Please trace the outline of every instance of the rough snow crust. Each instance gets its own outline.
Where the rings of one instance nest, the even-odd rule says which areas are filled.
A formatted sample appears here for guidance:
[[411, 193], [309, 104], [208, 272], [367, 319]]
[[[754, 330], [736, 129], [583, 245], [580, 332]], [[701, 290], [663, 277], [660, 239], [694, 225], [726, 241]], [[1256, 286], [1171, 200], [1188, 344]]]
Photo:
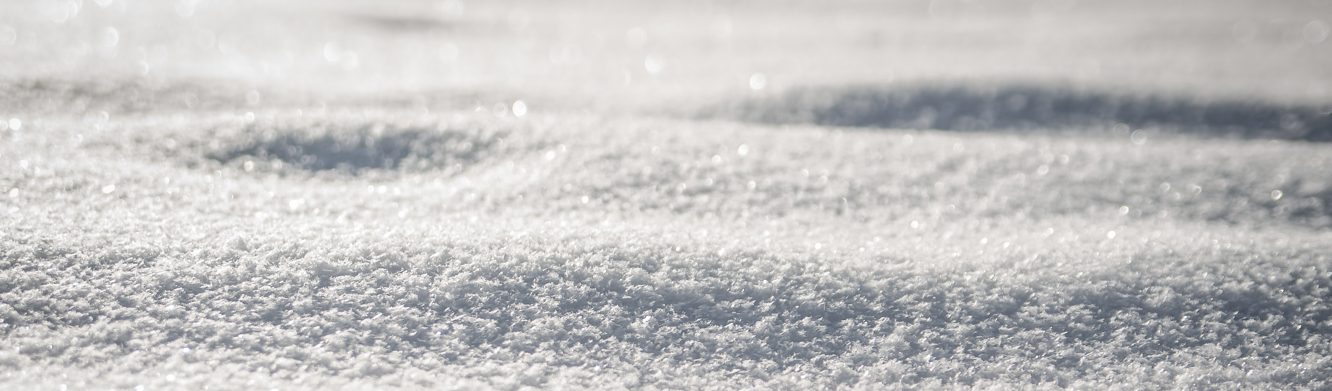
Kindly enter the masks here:
[[0, 389], [795, 389], [1046, 388], [1115, 389], [1332, 389], [1332, 161], [1327, 4], [1312, 2], [1204, 1], [616, 1], [593, 0], [428, 2], [99, 0], [95, 1], [0, 1]]
[[[714, 123], [544, 115], [523, 119], [475, 113], [434, 115], [379, 111], [350, 113], [287, 113], [254, 118], [203, 115], [180, 121], [148, 116], [110, 120], [43, 117], [4, 135], [4, 233], [0, 240], [0, 316], [6, 348], [0, 356], [10, 386], [280, 387], [746, 387], [1041, 386], [1103, 388], [1250, 386], [1280, 388], [1325, 386], [1332, 364], [1327, 171], [1332, 156], [1322, 144], [1174, 139], [1138, 145], [1126, 138], [787, 128]], [[313, 165], [277, 152], [297, 146], [324, 159], [342, 159], [353, 145], [352, 164], [368, 156], [431, 164]]]

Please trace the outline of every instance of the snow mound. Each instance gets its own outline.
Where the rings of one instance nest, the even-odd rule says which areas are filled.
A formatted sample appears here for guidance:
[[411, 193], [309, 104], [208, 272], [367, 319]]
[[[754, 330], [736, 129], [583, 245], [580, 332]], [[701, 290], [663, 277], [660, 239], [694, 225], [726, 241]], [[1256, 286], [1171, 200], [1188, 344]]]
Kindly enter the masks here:
[[364, 114], [324, 114], [115, 117], [94, 134], [82, 119], [35, 119], [0, 143], [0, 159], [16, 170], [0, 170], [0, 337], [0, 386], [185, 388], [221, 382], [298, 389], [387, 387], [566, 388], [667, 387], [699, 388], [964, 387], [1215, 387], [1238, 381], [1254, 387], [1321, 386], [1332, 371], [1326, 199], [1326, 144], [1192, 139], [1111, 140], [1081, 135], [999, 134], [761, 126], [592, 116], [501, 117], [479, 112], [433, 114], [387, 110]]
[[[1098, 263], [1078, 260], [1077, 250], [1016, 269], [999, 264], [956, 268], [926, 259], [908, 267], [887, 259], [859, 266], [826, 252], [816, 260], [792, 252], [751, 249], [721, 254], [709, 243], [691, 244], [655, 240], [672, 235], [628, 224], [564, 234], [559, 227], [500, 220], [443, 230], [400, 229], [380, 235], [315, 225], [249, 229], [192, 242], [118, 245], [120, 239], [87, 237], [63, 243], [21, 233], [3, 240], [0, 316], [13, 349], [0, 353], [0, 367], [29, 368], [52, 365], [140, 374], [164, 364], [168, 373], [212, 372], [207, 363], [219, 362], [281, 379], [322, 372], [314, 381], [410, 379], [417, 386], [441, 386], [457, 375], [495, 387], [620, 385], [806, 387], [905, 385], [1025, 385], [1102, 387], [1132, 379], [1139, 386], [1216, 386], [1240, 380], [1257, 385], [1319, 384], [1329, 369], [1328, 278], [1321, 247], [1246, 245], [1210, 248], [1213, 239], [1233, 243], [1226, 233], [1169, 231], [1175, 240], [1169, 248], [1136, 248], [1128, 258]], [[169, 387], [182, 385], [160, 377], [138, 380]], [[516, 238], [503, 233], [521, 227], [531, 235]]]
[[206, 80], [167, 81], [109, 79], [46, 78], [42, 79], [16, 79], [0, 80], [0, 106], [27, 113], [49, 113], [59, 115], [111, 112], [121, 114], [176, 110], [235, 110], [247, 107], [247, 94], [258, 94], [230, 83]]
[[1119, 124], [1134, 128], [1152, 127], [1187, 133], [1249, 138], [1265, 138], [1332, 142], [1332, 106], [1286, 105], [1255, 101], [1215, 99], [1209, 100], [1159, 94], [1132, 94], [1032, 84], [975, 85], [971, 84], [915, 83], [903, 84], [795, 88], [772, 96], [756, 98], [707, 112], [704, 116], [733, 118], [764, 123], [805, 123], [840, 126], [956, 130], [1106, 128]]

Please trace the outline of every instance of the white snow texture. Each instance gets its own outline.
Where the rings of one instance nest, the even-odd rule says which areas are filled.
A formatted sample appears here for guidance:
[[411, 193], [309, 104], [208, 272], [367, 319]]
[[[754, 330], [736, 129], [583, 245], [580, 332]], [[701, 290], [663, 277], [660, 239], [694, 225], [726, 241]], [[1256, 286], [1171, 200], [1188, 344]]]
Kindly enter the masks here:
[[[692, 1], [664, 4], [643, 1], [315, 2], [98, 0], [5, 3], [0, 13], [0, 389], [917, 389], [921, 388], [1236, 389], [1324, 389], [1332, 387], [1332, 126], [1328, 5], [1251, 2], [899, 1], [880, 2]], [[1145, 9], [1167, 22], [1139, 19]]]

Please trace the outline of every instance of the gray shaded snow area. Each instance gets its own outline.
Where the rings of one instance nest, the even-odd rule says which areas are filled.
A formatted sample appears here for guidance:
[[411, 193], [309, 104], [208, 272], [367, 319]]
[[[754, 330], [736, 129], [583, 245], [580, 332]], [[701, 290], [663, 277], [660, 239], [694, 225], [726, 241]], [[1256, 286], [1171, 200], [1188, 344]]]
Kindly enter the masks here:
[[410, 1], [240, 1], [74, 0], [0, 3], [0, 389], [1292, 389], [1332, 388], [1332, 65], [1332, 8], [1320, 2], [857, 1]]

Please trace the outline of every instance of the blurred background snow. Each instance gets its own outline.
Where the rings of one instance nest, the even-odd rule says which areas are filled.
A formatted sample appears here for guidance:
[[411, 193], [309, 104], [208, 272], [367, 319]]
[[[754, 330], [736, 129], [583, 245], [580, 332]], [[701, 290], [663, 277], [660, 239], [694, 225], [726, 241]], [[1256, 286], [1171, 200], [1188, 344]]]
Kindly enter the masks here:
[[0, 4], [0, 67], [5, 79], [82, 78], [89, 80], [214, 81], [260, 92], [261, 98], [276, 93], [387, 95], [431, 101], [445, 97], [538, 101], [543, 107], [627, 109], [658, 108], [710, 98], [770, 92], [803, 85], [886, 83], [905, 80], [1022, 80], [1138, 90], [1146, 89], [1284, 100], [1328, 101], [1332, 46], [1328, 42], [1332, 5], [1323, 1], [1091, 1], [1071, 0], [753, 1], [466, 0], [415, 1], [14, 0]]

